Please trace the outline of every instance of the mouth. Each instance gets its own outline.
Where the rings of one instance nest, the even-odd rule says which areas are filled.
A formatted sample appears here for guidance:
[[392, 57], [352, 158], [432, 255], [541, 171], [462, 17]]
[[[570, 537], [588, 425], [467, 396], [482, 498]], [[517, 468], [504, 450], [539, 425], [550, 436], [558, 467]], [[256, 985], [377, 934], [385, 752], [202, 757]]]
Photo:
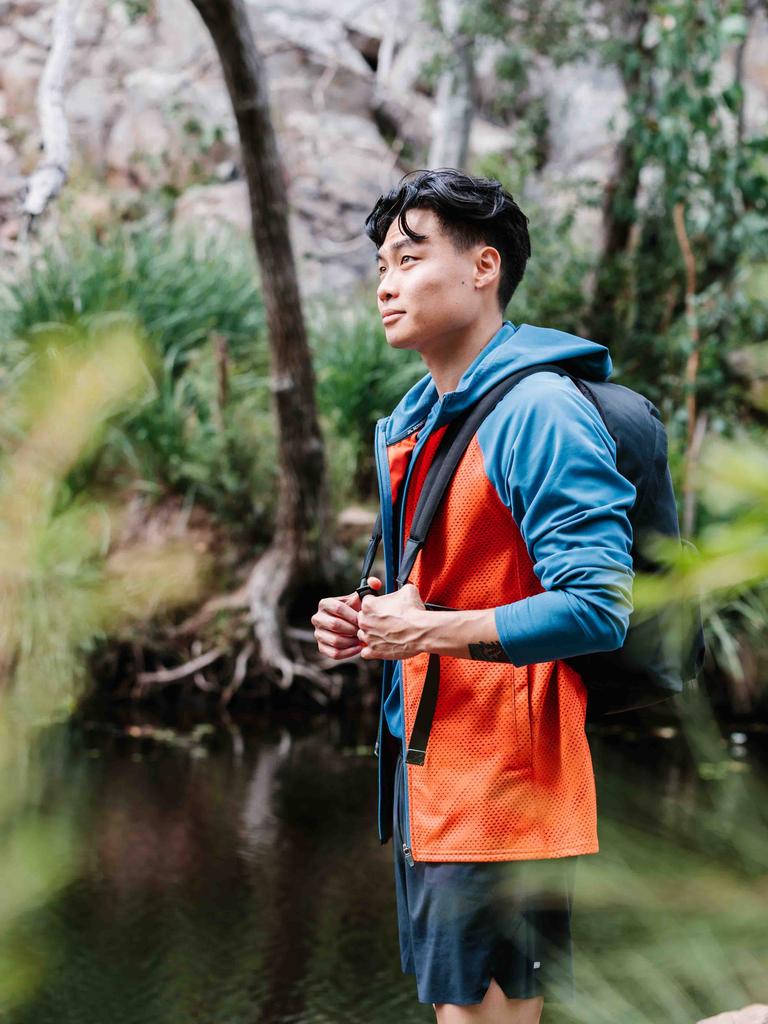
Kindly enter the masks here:
[[382, 321], [384, 325], [388, 325], [396, 321], [400, 317], [404, 315], [404, 311], [394, 311], [382, 316]]

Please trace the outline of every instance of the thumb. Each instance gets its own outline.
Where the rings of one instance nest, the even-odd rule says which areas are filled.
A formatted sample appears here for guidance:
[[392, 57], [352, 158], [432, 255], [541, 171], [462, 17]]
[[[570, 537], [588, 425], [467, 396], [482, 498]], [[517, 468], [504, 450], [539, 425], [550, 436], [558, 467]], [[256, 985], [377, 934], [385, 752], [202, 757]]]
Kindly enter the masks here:
[[382, 580], [377, 577], [373, 576], [368, 576], [367, 581], [368, 585], [373, 589], [377, 591], [383, 586]]

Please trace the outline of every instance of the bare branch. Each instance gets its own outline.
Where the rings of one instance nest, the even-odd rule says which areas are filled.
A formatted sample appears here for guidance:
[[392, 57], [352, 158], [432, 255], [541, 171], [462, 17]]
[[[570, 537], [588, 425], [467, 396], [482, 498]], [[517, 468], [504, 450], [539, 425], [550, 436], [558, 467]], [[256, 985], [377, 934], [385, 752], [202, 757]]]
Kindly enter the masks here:
[[43, 213], [49, 202], [57, 196], [67, 179], [71, 155], [69, 134], [64, 105], [64, 88], [75, 37], [74, 22], [79, 0], [58, 0], [53, 23], [53, 40], [49, 56], [41, 78], [38, 94], [38, 112], [42, 142], [43, 158], [29, 179], [22, 209], [27, 218], [27, 231], [33, 221]]

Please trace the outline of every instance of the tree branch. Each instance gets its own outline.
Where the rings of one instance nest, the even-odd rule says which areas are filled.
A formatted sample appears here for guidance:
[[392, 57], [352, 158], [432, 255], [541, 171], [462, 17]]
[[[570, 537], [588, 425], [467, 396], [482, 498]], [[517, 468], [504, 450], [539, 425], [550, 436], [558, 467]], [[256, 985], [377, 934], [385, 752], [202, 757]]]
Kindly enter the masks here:
[[28, 181], [22, 208], [28, 230], [35, 219], [43, 213], [49, 202], [57, 196], [67, 179], [71, 155], [68, 128], [64, 106], [64, 88], [75, 37], [74, 20], [79, 0], [58, 0], [53, 25], [53, 40], [49, 56], [42, 75], [38, 92], [38, 112], [42, 141], [43, 157]]

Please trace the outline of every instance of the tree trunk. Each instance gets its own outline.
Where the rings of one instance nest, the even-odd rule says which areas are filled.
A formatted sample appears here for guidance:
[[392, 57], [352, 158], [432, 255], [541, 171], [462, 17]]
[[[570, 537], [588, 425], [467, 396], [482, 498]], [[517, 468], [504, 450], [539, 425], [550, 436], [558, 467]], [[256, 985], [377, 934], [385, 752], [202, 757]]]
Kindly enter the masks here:
[[300, 579], [322, 579], [328, 529], [328, 504], [324, 452], [315, 403], [315, 380], [303, 316], [290, 237], [285, 178], [271, 117], [264, 69], [251, 30], [243, 0], [192, 0], [212, 37], [217, 50], [237, 122], [250, 203], [253, 236], [261, 272], [261, 282], [266, 311], [279, 441], [279, 474], [276, 528], [272, 545], [254, 567], [247, 585], [248, 602], [264, 668], [277, 670], [277, 681], [286, 688], [298, 667], [283, 651], [284, 606]]
[[462, 19], [465, 9], [465, 0], [440, 0], [439, 4], [442, 26], [448, 49], [447, 64], [439, 78], [433, 120], [433, 132], [428, 161], [429, 168], [449, 167], [465, 169], [467, 160], [471, 125], [474, 111], [473, 91], [474, 69], [473, 40], [462, 31]]

